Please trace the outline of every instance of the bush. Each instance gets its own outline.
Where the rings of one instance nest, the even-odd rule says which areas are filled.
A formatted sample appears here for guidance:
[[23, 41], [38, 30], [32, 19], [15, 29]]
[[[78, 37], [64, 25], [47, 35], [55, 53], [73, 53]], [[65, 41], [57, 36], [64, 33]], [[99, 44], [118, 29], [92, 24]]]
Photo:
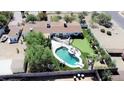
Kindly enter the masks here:
[[63, 18], [60, 16], [51, 16], [51, 19], [54, 23], [54, 21], [57, 22], [61, 19]]
[[33, 24], [35, 20], [36, 21], [37, 21], [37, 17], [35, 15], [31, 14], [29, 14], [26, 19], [27, 22], [31, 21]]
[[107, 23], [111, 21], [111, 16], [105, 13], [100, 13], [94, 12], [92, 15], [92, 20], [97, 23], [101, 25], [105, 25]]
[[102, 81], [111, 81], [112, 79], [112, 72], [109, 70], [103, 70], [105, 71], [101, 71], [101, 77]]
[[101, 29], [101, 32], [104, 33], [105, 33], [105, 29]]
[[0, 14], [5, 16], [7, 19], [8, 20], [13, 19], [13, 13], [9, 11], [4, 12], [6, 11], [1, 11]]
[[107, 35], [111, 36], [113, 34], [109, 31], [107, 31]]
[[75, 20], [75, 17], [73, 16], [66, 15], [65, 14], [64, 19], [67, 23], [70, 22], [70, 23]]
[[48, 18], [46, 12], [39, 12], [38, 15], [37, 15], [39, 20], [42, 21], [47, 21]]
[[78, 17], [80, 20], [85, 18], [84, 14], [83, 13], [79, 13], [78, 16]]
[[5, 25], [7, 23], [7, 19], [5, 15], [1, 15], [0, 13], [0, 25]]

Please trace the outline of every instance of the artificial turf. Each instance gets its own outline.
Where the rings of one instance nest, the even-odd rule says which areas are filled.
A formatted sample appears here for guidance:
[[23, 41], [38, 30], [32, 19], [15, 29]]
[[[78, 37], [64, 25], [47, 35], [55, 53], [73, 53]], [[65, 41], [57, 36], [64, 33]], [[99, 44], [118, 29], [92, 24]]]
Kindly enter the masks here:
[[85, 53], [92, 54], [90, 55], [94, 54], [94, 52], [92, 48], [91, 49], [90, 44], [87, 39], [88, 38], [83, 38], [85, 39], [74, 39], [72, 43], [73, 46], [79, 49], [81, 49], [79, 50]]

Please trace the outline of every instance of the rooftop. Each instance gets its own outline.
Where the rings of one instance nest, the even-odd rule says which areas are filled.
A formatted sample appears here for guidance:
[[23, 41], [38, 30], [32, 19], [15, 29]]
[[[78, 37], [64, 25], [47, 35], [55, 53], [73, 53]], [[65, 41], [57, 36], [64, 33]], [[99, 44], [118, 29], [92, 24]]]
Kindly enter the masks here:
[[50, 25], [51, 23], [51, 28], [47, 28], [47, 22], [43, 21], [45, 22], [37, 22], [34, 24], [29, 23], [25, 24], [23, 31], [24, 32], [26, 32], [30, 30], [30, 28], [32, 28], [36, 31], [42, 32], [45, 33], [61, 32], [80, 32], [81, 30], [80, 24], [76, 22], [66, 24], [69, 26], [66, 28], [64, 27], [64, 23], [60, 22], [51, 22]]

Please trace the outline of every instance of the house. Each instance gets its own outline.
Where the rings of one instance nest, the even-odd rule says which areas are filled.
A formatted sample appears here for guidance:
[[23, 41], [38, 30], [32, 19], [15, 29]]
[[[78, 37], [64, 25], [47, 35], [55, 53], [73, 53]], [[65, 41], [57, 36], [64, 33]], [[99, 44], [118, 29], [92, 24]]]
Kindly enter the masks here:
[[17, 34], [16, 32], [16, 35], [9, 38], [8, 43], [13, 44], [14, 43], [18, 43], [19, 40], [22, 34], [22, 33], [21, 29]]

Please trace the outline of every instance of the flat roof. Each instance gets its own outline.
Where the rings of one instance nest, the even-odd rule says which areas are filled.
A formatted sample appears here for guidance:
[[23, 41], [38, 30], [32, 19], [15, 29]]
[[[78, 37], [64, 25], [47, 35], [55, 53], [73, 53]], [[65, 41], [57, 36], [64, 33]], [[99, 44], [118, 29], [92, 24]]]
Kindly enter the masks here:
[[51, 26], [51, 28], [47, 28], [47, 23], [49, 22], [43, 21], [41, 22], [36, 22], [35, 24], [27, 23], [25, 25], [23, 29], [23, 32], [27, 32], [31, 29], [29, 28], [33, 28], [35, 32], [36, 31], [46, 33], [62, 32], [80, 32], [81, 30], [80, 24], [77, 22], [70, 23], [66, 24], [69, 26], [66, 28], [64, 27], [64, 23], [62, 22], [50, 22]]

